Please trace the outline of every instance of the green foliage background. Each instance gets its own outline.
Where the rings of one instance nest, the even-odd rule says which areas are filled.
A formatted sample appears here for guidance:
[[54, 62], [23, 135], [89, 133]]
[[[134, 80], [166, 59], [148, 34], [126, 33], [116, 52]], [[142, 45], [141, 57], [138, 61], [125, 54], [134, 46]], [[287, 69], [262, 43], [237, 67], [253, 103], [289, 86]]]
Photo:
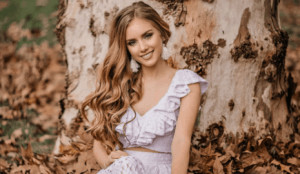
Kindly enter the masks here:
[[[39, 44], [44, 41], [48, 41], [50, 45], [57, 43], [56, 37], [53, 31], [54, 31], [56, 22], [57, 21], [55, 13], [58, 8], [59, 1], [57, 0], [0, 0], [0, 2], [8, 2], [8, 5], [4, 8], [0, 10], [0, 27], [1, 33], [5, 32], [12, 23], [15, 22], [21, 24], [24, 29], [30, 29], [31, 32], [37, 32], [44, 31], [46, 34], [41, 37], [36, 37], [31, 40], [27, 40], [26, 38], [21, 39], [18, 46], [19, 48], [23, 43], [29, 44], [34, 43]], [[43, 5], [37, 6], [37, 1], [42, 1]], [[3, 34], [0, 41], [5, 41]]]

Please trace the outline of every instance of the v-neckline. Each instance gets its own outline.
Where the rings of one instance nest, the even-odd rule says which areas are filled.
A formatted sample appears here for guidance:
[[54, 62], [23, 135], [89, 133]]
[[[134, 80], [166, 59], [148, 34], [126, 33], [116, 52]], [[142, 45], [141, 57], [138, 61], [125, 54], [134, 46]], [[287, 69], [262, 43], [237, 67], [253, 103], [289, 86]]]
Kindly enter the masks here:
[[138, 113], [138, 112], [133, 109], [133, 107], [129, 106], [131, 110], [135, 112], [138, 116], [143, 117], [146, 115], [158, 105], [159, 105], [159, 104], [165, 96], [166, 96], [170, 89], [175, 78], [177, 74], [180, 69], [178, 69], [173, 76], [171, 81], [165, 94], [160, 98], [158, 102], [142, 115]]

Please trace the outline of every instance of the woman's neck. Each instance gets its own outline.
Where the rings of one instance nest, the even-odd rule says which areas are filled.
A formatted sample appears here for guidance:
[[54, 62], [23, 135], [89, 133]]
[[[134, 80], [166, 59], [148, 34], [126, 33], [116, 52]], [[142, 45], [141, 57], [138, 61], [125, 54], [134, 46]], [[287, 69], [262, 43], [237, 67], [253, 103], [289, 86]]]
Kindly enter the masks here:
[[162, 61], [156, 64], [156, 66], [152, 67], [144, 67], [142, 68], [143, 78], [146, 79], [155, 79], [162, 76], [162, 74], [166, 74], [166, 73], [170, 67], [168, 65], [163, 59]]

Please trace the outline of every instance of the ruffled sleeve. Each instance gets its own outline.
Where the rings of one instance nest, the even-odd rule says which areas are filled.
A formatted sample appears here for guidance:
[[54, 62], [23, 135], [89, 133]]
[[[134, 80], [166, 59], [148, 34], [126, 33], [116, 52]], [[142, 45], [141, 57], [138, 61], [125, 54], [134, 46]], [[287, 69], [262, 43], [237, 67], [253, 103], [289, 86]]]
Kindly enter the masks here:
[[[208, 81], [203, 78], [194, 72], [190, 70], [186, 69], [182, 70], [179, 76], [180, 81], [185, 82], [181, 85], [187, 85], [195, 83], [200, 83], [201, 93], [202, 94], [207, 90], [208, 86]], [[187, 95], [190, 91], [191, 90], [187, 90], [187, 93], [184, 95]], [[180, 88], [180, 84], [179, 83], [178, 88]]]

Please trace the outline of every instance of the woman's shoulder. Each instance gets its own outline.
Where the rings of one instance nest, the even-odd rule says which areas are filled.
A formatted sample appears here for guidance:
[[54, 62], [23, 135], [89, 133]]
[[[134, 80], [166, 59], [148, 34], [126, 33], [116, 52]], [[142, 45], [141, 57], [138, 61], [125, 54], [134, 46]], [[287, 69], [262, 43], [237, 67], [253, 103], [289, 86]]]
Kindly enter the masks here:
[[200, 83], [201, 91], [201, 93], [203, 93], [207, 90], [208, 86], [208, 81], [193, 71], [188, 69], [179, 69], [178, 71], [177, 69], [176, 79], [177, 83], [184, 85], [187, 85], [196, 83]]

